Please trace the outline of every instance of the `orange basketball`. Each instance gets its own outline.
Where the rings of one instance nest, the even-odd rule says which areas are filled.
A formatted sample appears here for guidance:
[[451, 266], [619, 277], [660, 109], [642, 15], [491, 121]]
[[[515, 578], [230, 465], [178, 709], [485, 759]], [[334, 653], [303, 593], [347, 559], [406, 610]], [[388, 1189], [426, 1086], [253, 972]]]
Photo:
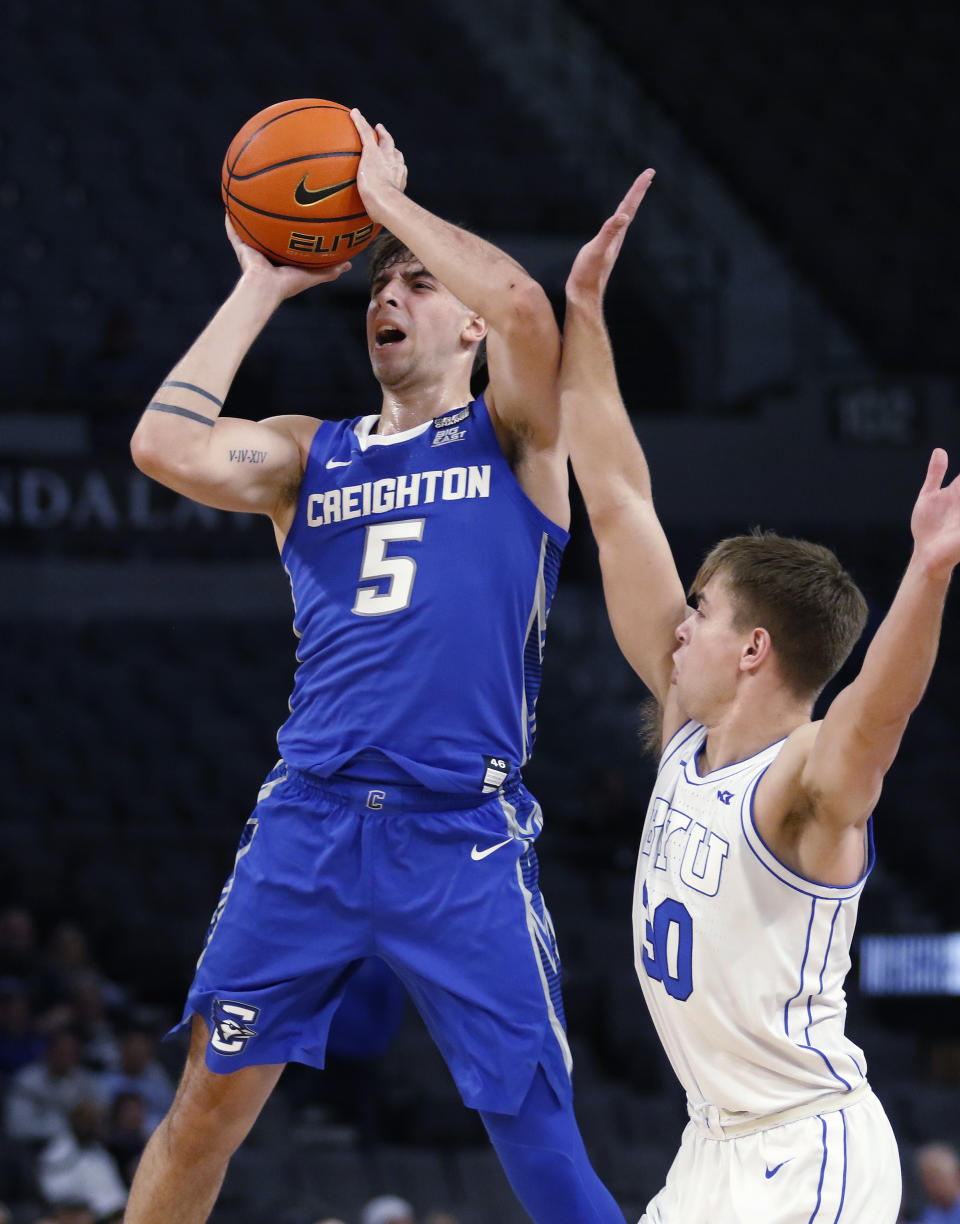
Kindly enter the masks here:
[[223, 162], [221, 184], [223, 200], [236, 229], [244, 241], [276, 262], [315, 269], [345, 261], [366, 247], [379, 230], [366, 213], [355, 182], [362, 143], [346, 106], [322, 99], [295, 99], [272, 105], [253, 116], [232, 139]]

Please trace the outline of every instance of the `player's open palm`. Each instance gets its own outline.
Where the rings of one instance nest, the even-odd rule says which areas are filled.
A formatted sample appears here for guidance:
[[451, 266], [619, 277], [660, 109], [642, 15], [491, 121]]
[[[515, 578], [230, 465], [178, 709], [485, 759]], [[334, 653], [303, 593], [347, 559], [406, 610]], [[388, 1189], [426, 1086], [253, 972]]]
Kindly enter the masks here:
[[569, 300], [586, 304], [602, 299], [611, 273], [623, 243], [626, 232], [655, 175], [654, 169], [647, 169], [636, 179], [613, 215], [605, 221], [597, 235], [580, 250], [572, 266], [566, 285], [566, 292]]
[[928, 569], [934, 572], [949, 572], [960, 560], [960, 475], [948, 484], [943, 485], [948, 463], [947, 452], [937, 447], [932, 453], [925, 481], [921, 489], [911, 517], [911, 528], [916, 548]]
[[236, 254], [242, 273], [258, 280], [261, 284], [265, 294], [271, 296], [277, 302], [287, 299], [315, 285], [335, 280], [352, 266], [349, 262], [340, 263], [319, 269], [309, 269], [288, 265], [274, 265], [262, 253], [242, 241], [228, 214], [225, 218], [226, 232]]

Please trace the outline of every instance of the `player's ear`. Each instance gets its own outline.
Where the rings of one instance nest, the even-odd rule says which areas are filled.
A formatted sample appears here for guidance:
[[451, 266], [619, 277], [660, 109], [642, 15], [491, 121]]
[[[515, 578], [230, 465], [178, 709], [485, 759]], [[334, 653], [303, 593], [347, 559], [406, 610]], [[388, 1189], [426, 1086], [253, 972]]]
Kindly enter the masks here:
[[741, 666], [744, 670], [753, 671], [766, 659], [771, 655], [773, 650], [772, 641], [769, 631], [762, 627], [755, 627], [752, 631], [743, 648], [741, 658]]
[[486, 336], [488, 329], [486, 322], [481, 316], [475, 314], [471, 314], [465, 323], [462, 333], [464, 340], [469, 343], [479, 343]]

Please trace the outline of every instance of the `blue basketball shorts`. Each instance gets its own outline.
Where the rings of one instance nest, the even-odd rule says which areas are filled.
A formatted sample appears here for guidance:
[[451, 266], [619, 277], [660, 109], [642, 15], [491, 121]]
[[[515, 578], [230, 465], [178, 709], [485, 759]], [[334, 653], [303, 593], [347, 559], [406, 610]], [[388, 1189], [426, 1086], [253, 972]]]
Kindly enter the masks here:
[[510, 1115], [520, 1108], [539, 1064], [562, 1102], [570, 1098], [571, 1059], [564, 1028], [559, 961], [551, 918], [540, 894], [534, 842], [542, 823], [539, 805], [518, 780], [487, 796], [441, 795], [419, 787], [340, 779], [317, 779], [280, 762], [268, 776], [241, 837], [235, 865], [216, 907], [178, 1029], [198, 1013], [210, 1030], [205, 1065], [221, 1074], [247, 1066], [295, 1061], [322, 1068], [331, 1019], [349, 979], [363, 959], [377, 955], [393, 969], [405, 985], [450, 1068], [466, 1105]]

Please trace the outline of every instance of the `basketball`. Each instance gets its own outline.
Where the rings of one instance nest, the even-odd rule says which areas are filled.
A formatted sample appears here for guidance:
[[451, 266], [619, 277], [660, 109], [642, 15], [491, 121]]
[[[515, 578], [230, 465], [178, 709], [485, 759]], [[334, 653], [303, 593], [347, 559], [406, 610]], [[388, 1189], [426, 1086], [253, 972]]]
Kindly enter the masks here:
[[222, 197], [231, 220], [242, 240], [268, 257], [272, 262], [316, 269], [343, 262], [364, 249], [380, 230], [366, 213], [355, 182], [362, 144], [347, 107], [324, 99], [296, 99], [273, 104], [250, 118], [232, 139], [223, 162], [221, 182]]

